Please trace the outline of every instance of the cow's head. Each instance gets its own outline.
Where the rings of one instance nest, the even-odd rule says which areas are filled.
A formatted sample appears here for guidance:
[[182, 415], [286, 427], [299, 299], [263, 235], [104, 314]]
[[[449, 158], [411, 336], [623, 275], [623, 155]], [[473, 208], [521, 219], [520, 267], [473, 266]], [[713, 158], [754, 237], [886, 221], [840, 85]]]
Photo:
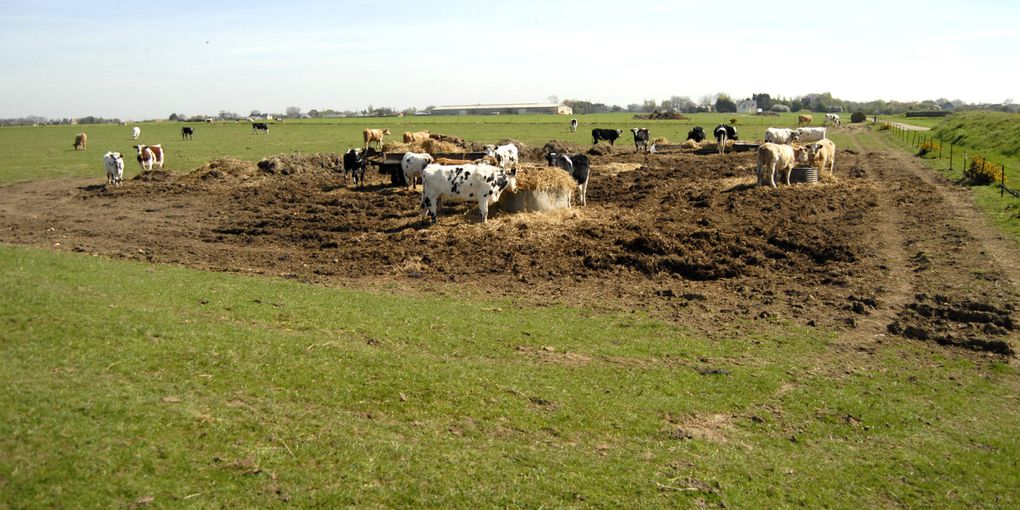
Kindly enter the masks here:
[[616, 131], [617, 135], [620, 136], [621, 136], [623, 131], [619, 129], [617, 130]]
[[793, 146], [794, 155], [796, 164], [801, 165], [807, 165], [814, 161], [814, 154], [818, 147], [818, 144], [812, 144], [807, 146]]
[[383, 135], [390, 135], [390, 131], [387, 129], [383, 129], [382, 132]]
[[800, 134], [799, 130], [792, 130], [791, 133], [791, 142], [796, 142], [799, 140]]
[[516, 181], [517, 171], [516, 166], [507, 172], [508, 180], [508, 184], [505, 189], [509, 190], [511, 193], [516, 192]]

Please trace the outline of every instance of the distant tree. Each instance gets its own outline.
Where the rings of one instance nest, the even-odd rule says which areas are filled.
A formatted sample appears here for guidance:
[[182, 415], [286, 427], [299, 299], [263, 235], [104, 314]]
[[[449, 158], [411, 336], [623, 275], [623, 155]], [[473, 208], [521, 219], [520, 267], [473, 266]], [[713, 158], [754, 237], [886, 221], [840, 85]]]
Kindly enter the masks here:
[[301, 108], [295, 106], [291, 106], [286, 108], [286, 116], [289, 118], [296, 118], [300, 117], [301, 113]]
[[774, 103], [770, 109], [770, 111], [781, 113], [787, 113], [791, 111], [790, 106], [784, 104]]
[[633, 112], [631, 113], [643, 111], [642, 110], [642, 105], [634, 103], [627, 105], [626, 110], [628, 112]]
[[803, 109], [803, 105], [800, 99], [793, 99], [790, 103], [789, 107], [791, 112], [798, 112], [802, 110]]
[[262, 116], [262, 114], [260, 110], [251, 110], [249, 114], [250, 117], [254, 117], [253, 118]]
[[409, 107], [409, 108], [404, 109], [399, 112], [406, 116], [410, 116], [415, 114], [417, 112], [417, 108], [413, 107]]
[[223, 110], [220, 110], [218, 117], [221, 120], [237, 120], [240, 116], [236, 113]]
[[557, 95], [552, 95], [547, 98], [549, 103], [554, 104], [558, 104], [560, 103], [559, 99]]
[[314, 118], [320, 117], [319, 116], [319, 111], [315, 109], [312, 109], [307, 112], [309, 117]]
[[715, 111], [721, 113], [735, 113], [737, 110], [736, 104], [731, 98], [724, 94], [720, 94], [716, 100], [715, 105]]
[[773, 101], [770, 95], [766, 93], [761, 93], [752, 95], [752, 100], [756, 101], [757, 107], [762, 109], [764, 111], [770, 111], [773, 105]]
[[179, 119], [178, 115], [175, 113], [171, 113], [168, 119], [168, 120], [173, 121], [178, 121]]

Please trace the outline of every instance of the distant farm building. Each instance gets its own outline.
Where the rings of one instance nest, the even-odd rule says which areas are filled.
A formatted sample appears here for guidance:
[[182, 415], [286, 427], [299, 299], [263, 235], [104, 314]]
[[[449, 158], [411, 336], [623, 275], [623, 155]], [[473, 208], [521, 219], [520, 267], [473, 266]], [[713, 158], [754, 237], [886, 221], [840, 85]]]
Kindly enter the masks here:
[[758, 108], [757, 101], [752, 99], [748, 99], [740, 102], [736, 105], [737, 113], [756, 113]]
[[497, 104], [455, 105], [438, 106], [432, 109], [432, 115], [503, 115], [526, 114], [549, 114], [572, 115], [572, 108], [563, 104], [547, 103], [524, 103], [522, 104]]

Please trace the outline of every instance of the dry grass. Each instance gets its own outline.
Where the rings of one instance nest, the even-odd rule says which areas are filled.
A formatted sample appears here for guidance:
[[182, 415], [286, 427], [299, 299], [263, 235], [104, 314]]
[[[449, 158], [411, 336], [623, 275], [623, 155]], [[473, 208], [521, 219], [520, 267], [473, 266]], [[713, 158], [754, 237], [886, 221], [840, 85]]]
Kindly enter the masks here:
[[576, 187], [576, 183], [573, 178], [560, 168], [538, 165], [522, 164], [517, 167], [517, 187], [519, 190], [536, 191], [557, 192], [570, 193]]
[[643, 165], [640, 163], [634, 163], [612, 162], [613, 163], [608, 163], [593, 165], [591, 166], [592, 172], [601, 175], [615, 176], [624, 172], [628, 172], [636, 170]]

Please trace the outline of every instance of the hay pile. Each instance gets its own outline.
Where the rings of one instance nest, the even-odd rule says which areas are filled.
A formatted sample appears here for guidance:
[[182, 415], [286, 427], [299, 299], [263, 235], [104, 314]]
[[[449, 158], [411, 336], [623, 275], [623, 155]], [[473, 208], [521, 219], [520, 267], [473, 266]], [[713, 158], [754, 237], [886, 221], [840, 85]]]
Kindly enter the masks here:
[[464, 142], [463, 138], [435, 133], [430, 133], [429, 136], [431, 139], [446, 142], [452, 143], [463, 146]]
[[620, 173], [633, 171], [642, 167], [642, 163], [628, 163], [612, 162], [610, 163], [591, 165], [591, 169], [592, 173], [600, 175], [612, 176], [614, 177]]
[[213, 160], [194, 170], [189, 175], [189, 177], [204, 180], [212, 179], [235, 178], [246, 178], [255, 174], [258, 169], [257, 165], [253, 162], [240, 160], [233, 158], [226, 157]]
[[540, 165], [520, 164], [517, 168], [517, 192], [528, 191], [571, 193], [577, 184], [572, 177], [560, 168]]
[[669, 145], [670, 141], [665, 137], [658, 137], [650, 142], [654, 145]]
[[285, 175], [312, 173], [335, 172], [342, 170], [342, 156], [337, 153], [324, 153], [306, 154], [295, 153], [291, 154], [281, 154], [268, 157], [263, 159], [256, 164], [263, 173]]
[[612, 145], [593, 145], [587, 152], [588, 155], [597, 156], [602, 156], [612, 154]]
[[512, 144], [516, 146], [519, 152], [522, 152], [528, 149], [528, 146], [517, 140], [510, 138], [505, 138], [498, 141], [496, 145], [500, 146], [508, 144]]
[[393, 141], [385, 141], [382, 146], [382, 151], [386, 153], [415, 152], [421, 152], [420, 148], [420, 144], [412, 144]]
[[423, 152], [426, 152], [430, 154], [443, 153], [460, 153], [466, 151], [464, 147], [455, 143], [432, 139], [430, 139], [423, 141], [420, 146]]

